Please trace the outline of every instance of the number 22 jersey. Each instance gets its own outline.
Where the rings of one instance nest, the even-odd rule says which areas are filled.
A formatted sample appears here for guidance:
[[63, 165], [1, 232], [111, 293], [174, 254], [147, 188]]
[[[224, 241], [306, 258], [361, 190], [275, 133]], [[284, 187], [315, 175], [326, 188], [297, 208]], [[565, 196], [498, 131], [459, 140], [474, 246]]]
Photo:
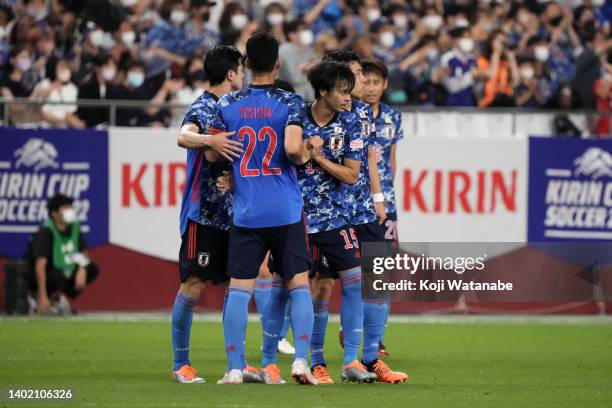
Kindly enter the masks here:
[[236, 132], [231, 138], [243, 143], [243, 154], [232, 162], [234, 180], [233, 225], [245, 228], [262, 228], [294, 224], [302, 218], [303, 203], [295, 167], [289, 160], [284, 149], [285, 128], [290, 125], [303, 126], [305, 107], [303, 99], [297, 95], [271, 86], [253, 86], [224, 95], [216, 106], [209, 132], [230, 131]]

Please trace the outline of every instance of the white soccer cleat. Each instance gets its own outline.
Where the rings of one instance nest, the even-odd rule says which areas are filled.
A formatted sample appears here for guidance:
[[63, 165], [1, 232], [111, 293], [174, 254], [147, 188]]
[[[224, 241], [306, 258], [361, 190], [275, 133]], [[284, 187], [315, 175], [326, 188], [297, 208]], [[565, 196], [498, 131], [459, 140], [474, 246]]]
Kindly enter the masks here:
[[217, 381], [217, 384], [242, 384], [243, 382], [243, 374], [241, 370], [235, 369], [231, 370], [225, 374], [223, 378]]
[[281, 354], [290, 355], [294, 355], [295, 353], [295, 349], [291, 344], [286, 338], [283, 338], [279, 341], [277, 349]]
[[318, 382], [312, 374], [310, 369], [305, 359], [297, 358], [292, 364], [291, 376], [296, 383], [303, 384], [318, 385]]

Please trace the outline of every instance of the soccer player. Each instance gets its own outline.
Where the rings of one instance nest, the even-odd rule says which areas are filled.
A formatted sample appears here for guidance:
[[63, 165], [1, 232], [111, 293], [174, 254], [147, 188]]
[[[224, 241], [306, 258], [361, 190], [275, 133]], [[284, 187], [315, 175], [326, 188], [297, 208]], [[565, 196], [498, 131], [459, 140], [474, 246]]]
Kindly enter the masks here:
[[[397, 143], [404, 137], [400, 112], [381, 102], [384, 93], [388, 85], [388, 70], [383, 62], [375, 60], [367, 60], [362, 63], [363, 72], [366, 79], [364, 101], [372, 107], [376, 131], [375, 144], [377, 162], [387, 213], [387, 217], [383, 224], [385, 231], [385, 241], [389, 243], [394, 250], [398, 250], [397, 219], [397, 213], [395, 197], [394, 182], [396, 170], [396, 153]], [[379, 354], [386, 355], [386, 348], [384, 344], [384, 331], [379, 346]], [[385, 325], [386, 329], [390, 308], [390, 302], [387, 302]]]
[[[291, 301], [291, 320], [296, 352], [290, 373], [296, 382], [307, 384], [317, 384], [309, 369], [307, 361], [313, 321], [313, 312], [308, 275], [312, 263], [308, 254], [304, 222], [302, 218], [303, 204], [295, 167], [306, 162], [313, 147], [302, 141], [302, 126], [304, 118], [304, 102], [300, 96], [273, 87], [274, 80], [280, 66], [278, 54], [279, 43], [271, 33], [257, 32], [246, 42], [247, 66], [254, 74], [252, 85], [244, 90], [231, 93], [222, 97], [217, 105], [213, 126], [216, 130], [236, 132], [234, 138], [244, 143], [245, 152], [232, 163], [234, 182], [233, 218], [230, 230], [228, 270], [231, 279], [224, 314], [224, 330], [228, 369], [219, 384], [235, 384], [243, 382], [243, 369], [247, 366], [244, 357], [248, 307], [260, 266], [269, 250], [274, 259], [280, 275], [286, 283]], [[263, 367], [269, 383], [282, 383], [279, 367]], [[209, 159], [218, 160], [218, 155], [208, 151]], [[264, 316], [270, 308], [269, 301]]]
[[206, 134], [218, 98], [226, 93], [241, 87], [243, 79], [242, 55], [236, 48], [228, 46], [220, 46], [209, 51], [204, 62], [204, 68], [210, 81], [210, 90], [203, 93], [189, 108], [184, 118], [178, 139], [178, 145], [187, 149], [187, 178], [180, 213], [180, 229], [182, 240], [179, 256], [179, 268], [181, 284], [174, 305], [172, 315], [172, 338], [174, 361], [172, 381], [182, 383], [201, 383], [205, 380], [198, 376], [189, 359], [190, 332], [193, 314], [193, 308], [199, 299], [207, 281], [217, 284], [226, 282], [228, 232], [230, 220], [228, 198], [218, 193], [215, 186], [217, 177], [222, 174], [225, 165], [208, 162], [204, 156], [204, 149], [213, 149], [226, 158], [238, 157], [242, 151], [241, 144], [227, 138], [233, 133]]
[[[343, 64], [332, 62], [322, 62], [309, 71], [308, 78], [315, 92], [315, 102], [306, 107], [306, 118], [304, 122], [304, 139], [322, 138], [322, 148], [311, 151], [310, 160], [298, 169], [298, 178], [304, 200], [304, 212], [307, 220], [309, 241], [315, 257], [319, 253], [325, 256], [329, 264], [329, 269], [334, 277], [342, 280], [342, 294], [341, 323], [347, 335], [341, 376], [343, 380], [359, 382], [371, 382], [377, 378], [358, 361], [358, 354], [363, 326], [363, 306], [361, 300], [361, 272], [357, 240], [354, 230], [348, 225], [345, 213], [343, 183], [354, 184], [358, 181], [363, 152], [362, 126], [358, 117], [353, 113], [347, 112], [351, 104], [350, 93], [355, 84], [355, 77], [350, 68]], [[324, 359], [322, 342], [313, 341], [320, 333], [313, 332], [313, 339], [311, 343], [312, 371], [319, 384], [333, 384]], [[264, 338], [264, 364], [276, 363], [274, 336], [280, 329], [280, 315], [264, 322], [264, 329], [269, 335]], [[327, 305], [314, 301], [315, 317]], [[273, 295], [269, 302], [283, 302]]]
[[[346, 186], [345, 201], [348, 218], [356, 233], [359, 246], [366, 242], [384, 242], [384, 232], [381, 224], [386, 218], [386, 211], [376, 161], [376, 152], [372, 140], [375, 132], [373, 116], [371, 107], [360, 100], [363, 96], [365, 82], [359, 57], [354, 51], [346, 50], [329, 53], [324, 59], [347, 64], [356, 76], [356, 85], [352, 92], [352, 103], [349, 111], [356, 113], [361, 121], [363, 137], [362, 169], [357, 183]], [[363, 330], [364, 336], [362, 352], [362, 361], [369, 371], [377, 374], [377, 381], [394, 383], [406, 380], [408, 376], [404, 373], [392, 371], [383, 361], [377, 358], [380, 339], [384, 331], [387, 303], [382, 301], [367, 300], [363, 305]], [[317, 270], [316, 278], [313, 282], [313, 300], [321, 302], [329, 302], [334, 283], [333, 279], [329, 279], [329, 269], [320, 261], [316, 266]], [[321, 317], [315, 319], [313, 333], [322, 333], [320, 342], [323, 343], [327, 318], [324, 312]], [[341, 342], [343, 337], [344, 332], [341, 332]]]

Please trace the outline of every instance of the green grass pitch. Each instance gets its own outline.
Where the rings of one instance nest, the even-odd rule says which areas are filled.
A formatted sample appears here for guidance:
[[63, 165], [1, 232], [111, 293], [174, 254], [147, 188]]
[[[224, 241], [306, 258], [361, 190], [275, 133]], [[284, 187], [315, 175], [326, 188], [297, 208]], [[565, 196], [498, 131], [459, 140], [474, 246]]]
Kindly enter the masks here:
[[[194, 321], [191, 344], [192, 362], [208, 382], [200, 385], [171, 384], [170, 380], [171, 366], [170, 323], [157, 321], [124, 322], [53, 319], [34, 319], [23, 320], [7, 319], [0, 321], [0, 388], [74, 388], [76, 396], [73, 402], [0, 402], [1, 407], [29, 406], [34, 407], [293, 407], [309, 408], [330, 407], [370, 407], [375, 408], [410, 407], [612, 407], [612, 324], [548, 324], [464, 323], [460, 324], [398, 323], [390, 324], [386, 341], [391, 355], [387, 360], [393, 368], [406, 370], [410, 375], [409, 383], [396, 385], [377, 384], [367, 385], [341, 384], [313, 387], [290, 384], [283, 386], [250, 385], [220, 386], [215, 383], [222, 375], [226, 365], [221, 323]], [[341, 353], [337, 339], [338, 324], [330, 324], [326, 346], [328, 365], [335, 380], [339, 380]], [[249, 323], [247, 350], [249, 363], [259, 364], [260, 327], [258, 323]], [[285, 378], [289, 379], [290, 357], [280, 356], [280, 365]]]

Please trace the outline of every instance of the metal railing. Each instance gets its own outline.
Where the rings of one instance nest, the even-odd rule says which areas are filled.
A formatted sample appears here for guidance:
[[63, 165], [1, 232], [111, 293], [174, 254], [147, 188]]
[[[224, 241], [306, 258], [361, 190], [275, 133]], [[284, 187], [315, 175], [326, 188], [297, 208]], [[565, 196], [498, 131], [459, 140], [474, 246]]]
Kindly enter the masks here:
[[[168, 109], [175, 113], [184, 112], [189, 105], [172, 102], [155, 102], [144, 100], [85, 99], [79, 99], [75, 102], [66, 102], [39, 100], [28, 98], [0, 98], [3, 115], [2, 125], [20, 125], [11, 121], [10, 106], [15, 105], [26, 105], [35, 109], [47, 105], [56, 105], [63, 106], [68, 105], [89, 108], [96, 108], [109, 109], [108, 126], [115, 126], [117, 122], [117, 111], [121, 108], [137, 108], [141, 109], [150, 108]], [[512, 125], [515, 129], [517, 117], [524, 115], [584, 115], [590, 118], [600, 118], [607, 114], [598, 111], [581, 109], [572, 110], [525, 108], [504, 108], [492, 107], [488, 108], [472, 107], [419, 106], [411, 105], [398, 105], [393, 107], [404, 113], [454, 113], [477, 114], [512, 114]], [[609, 119], [612, 123], [612, 112], [608, 112]]]

